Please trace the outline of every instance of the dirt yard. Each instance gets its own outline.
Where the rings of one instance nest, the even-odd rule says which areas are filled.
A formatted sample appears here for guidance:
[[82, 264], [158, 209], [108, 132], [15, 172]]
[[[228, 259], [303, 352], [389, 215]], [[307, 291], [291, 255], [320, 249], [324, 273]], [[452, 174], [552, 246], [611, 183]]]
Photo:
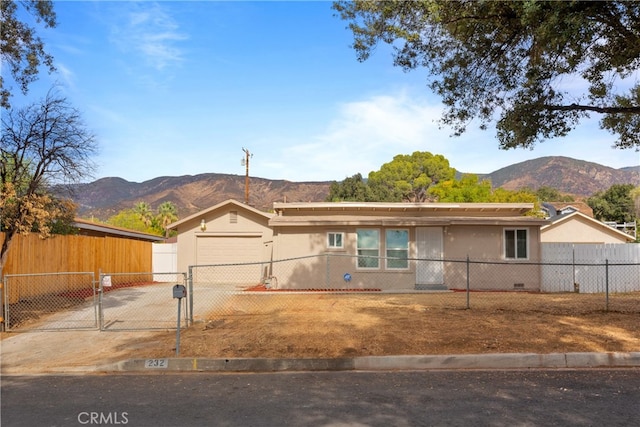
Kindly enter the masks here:
[[[471, 309], [466, 309], [465, 295], [406, 294], [402, 295], [315, 294], [291, 295], [278, 299], [261, 299], [259, 303], [245, 296], [230, 300], [226, 305], [181, 333], [180, 355], [184, 357], [275, 357], [328, 358], [373, 355], [471, 354], [486, 353], [619, 352], [640, 351], [640, 294], [629, 294], [612, 298], [607, 313], [603, 295], [564, 294], [556, 295], [526, 294], [497, 294], [473, 295]], [[175, 353], [176, 331], [159, 333], [140, 342], [130, 357], [172, 357]]]

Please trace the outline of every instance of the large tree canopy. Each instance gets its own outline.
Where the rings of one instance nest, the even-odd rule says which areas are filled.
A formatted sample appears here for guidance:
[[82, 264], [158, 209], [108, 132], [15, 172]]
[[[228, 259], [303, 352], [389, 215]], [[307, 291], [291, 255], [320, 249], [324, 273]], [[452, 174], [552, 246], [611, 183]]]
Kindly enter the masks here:
[[439, 182], [453, 179], [456, 172], [454, 168], [450, 167], [449, 162], [444, 156], [430, 153], [417, 151], [409, 155], [396, 155], [391, 162], [383, 164], [379, 170], [370, 172], [366, 182], [359, 173], [340, 182], [333, 182], [331, 186], [327, 201], [404, 202], [425, 202], [433, 199], [428, 190]]
[[365, 201], [363, 202], [377, 201], [366, 181], [365, 181], [360, 173], [358, 173], [350, 177], [345, 178], [342, 182], [332, 182], [330, 187], [329, 194], [325, 200], [332, 202], [349, 201]]
[[623, 223], [635, 221], [636, 217], [635, 206], [632, 192], [634, 189], [634, 184], [615, 184], [605, 191], [598, 192], [586, 200], [586, 203], [593, 209], [594, 217], [599, 220], [604, 221], [614, 221], [618, 223]]
[[[640, 63], [640, 1], [474, 1], [468, 0], [378, 1], [336, 1], [333, 7], [348, 24], [354, 35], [354, 48], [360, 61], [366, 60], [380, 41], [394, 47], [394, 64], [408, 70], [423, 67], [428, 69], [431, 89], [442, 98], [445, 108], [441, 122], [453, 127], [455, 135], [463, 133], [472, 119], [479, 119], [482, 129], [495, 120], [500, 148], [529, 147], [542, 140], [566, 135], [583, 119], [594, 113], [600, 114], [600, 126], [617, 136], [616, 146], [620, 148], [640, 147], [640, 85], [637, 73]], [[585, 90], [576, 92], [583, 85]]]
[[[43, 43], [33, 27], [17, 18], [18, 2], [10, 0], [1, 0], [0, 5], [0, 60], [3, 66], [8, 68], [15, 82], [19, 85], [22, 92], [26, 94], [30, 83], [36, 80], [40, 65], [44, 64], [51, 72], [55, 70], [52, 57], [45, 52]], [[57, 25], [55, 13], [53, 9], [53, 2], [48, 0], [27, 0], [19, 2], [27, 13], [32, 15], [38, 23], [43, 22], [45, 27], [53, 28]], [[9, 98], [11, 94], [4, 77], [0, 75], [0, 108], [10, 108]]]
[[396, 155], [391, 162], [383, 164], [380, 170], [369, 172], [368, 183], [375, 197], [379, 200], [389, 201], [422, 202], [431, 200], [427, 189], [441, 181], [454, 179], [456, 170], [449, 165], [449, 161], [442, 155], [416, 151], [410, 155]]

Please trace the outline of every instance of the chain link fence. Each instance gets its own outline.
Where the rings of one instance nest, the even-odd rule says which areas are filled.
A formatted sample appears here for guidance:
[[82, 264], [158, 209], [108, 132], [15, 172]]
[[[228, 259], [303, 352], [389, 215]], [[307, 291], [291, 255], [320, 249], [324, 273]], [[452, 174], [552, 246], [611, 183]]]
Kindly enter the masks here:
[[[177, 327], [177, 304], [181, 303], [182, 326], [226, 316], [245, 315], [277, 316], [281, 310], [294, 311], [300, 307], [309, 307], [309, 299], [322, 299], [325, 307], [340, 306], [339, 301], [357, 300], [373, 307], [389, 306], [396, 299], [409, 300], [420, 308], [467, 309], [474, 310], [555, 313], [574, 315], [599, 312], [640, 313], [640, 264], [631, 262], [574, 262], [546, 263], [469, 259], [408, 259], [338, 255], [328, 254], [257, 263], [190, 266], [188, 273], [101, 273], [96, 281], [93, 272], [5, 275], [3, 296], [5, 330], [36, 330], [98, 328], [104, 331], [173, 329]], [[187, 287], [187, 298], [174, 299], [172, 289], [177, 284]]]
[[[546, 312], [576, 314], [606, 311], [640, 313], [640, 263], [550, 263], [479, 260], [475, 259], [404, 259], [379, 257], [372, 260], [363, 261], [363, 257], [327, 254], [261, 263], [206, 265], [189, 267], [190, 286], [192, 291], [191, 312], [195, 321], [205, 321], [224, 316], [249, 314], [264, 315], [276, 315], [281, 310], [295, 310], [302, 300], [313, 294], [336, 299], [367, 299], [373, 304], [386, 305], [394, 295], [409, 294], [415, 303], [425, 307]], [[359, 269], [358, 263], [385, 267], [374, 269]], [[389, 269], [389, 265], [407, 267], [395, 270]]]
[[181, 322], [181, 328], [189, 324], [190, 316], [188, 298], [173, 299], [173, 286], [178, 285], [187, 286], [187, 280], [186, 273], [101, 273], [100, 278], [98, 310], [99, 314], [99, 326], [101, 331], [128, 330], [164, 330], [177, 328], [177, 303], [183, 304], [181, 311], [183, 318]]
[[18, 329], [23, 330], [49, 330], [97, 328], [97, 297], [95, 276], [93, 272], [64, 272], [60, 273], [5, 275], [3, 279], [3, 294], [5, 329], [9, 331]]

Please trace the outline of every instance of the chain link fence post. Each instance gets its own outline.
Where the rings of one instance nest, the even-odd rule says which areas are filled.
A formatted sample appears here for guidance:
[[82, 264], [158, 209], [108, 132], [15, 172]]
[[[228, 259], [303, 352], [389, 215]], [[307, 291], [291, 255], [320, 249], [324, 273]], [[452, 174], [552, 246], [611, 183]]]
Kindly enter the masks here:
[[328, 253], [326, 253], [325, 256], [326, 271], [325, 278], [325, 288], [329, 288], [330, 286], [330, 257]]
[[194, 317], [193, 312], [194, 308], [193, 285], [193, 266], [188, 266], [188, 275], [186, 279], [188, 283], [188, 292], [189, 314], [189, 324], [192, 325], [194, 324]]
[[469, 255], [467, 255], [466, 262], [466, 308], [470, 310], [470, 262]]
[[99, 273], [98, 281], [99, 279], [98, 288], [98, 322], [99, 330], [102, 331], [104, 330], [104, 324], [103, 301], [103, 274], [100, 268]]
[[8, 305], [7, 301], [8, 299], [8, 295], [6, 295], [7, 289], [7, 281], [6, 276], [3, 276], [0, 281], [2, 288], [0, 291], [0, 298], [1, 302], [0, 311], [1, 318], [0, 319], [0, 331], [5, 332], [8, 328], [7, 323], [9, 319], [8, 312]]
[[605, 258], [605, 311], [609, 311], [609, 260]]

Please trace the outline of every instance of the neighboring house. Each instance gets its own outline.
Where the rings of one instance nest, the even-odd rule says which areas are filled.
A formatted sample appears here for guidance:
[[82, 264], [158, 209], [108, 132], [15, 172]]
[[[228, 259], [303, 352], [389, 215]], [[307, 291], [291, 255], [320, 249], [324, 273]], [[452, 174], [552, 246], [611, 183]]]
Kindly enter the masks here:
[[585, 215], [593, 218], [594, 216], [592, 208], [584, 202], [546, 202], [542, 203], [542, 210], [544, 213], [546, 218], [550, 218], [554, 217], [558, 215], [567, 214], [575, 212], [580, 212]]
[[73, 226], [78, 229], [78, 235], [98, 237], [109, 237], [122, 238], [152, 242], [161, 242], [165, 240], [165, 238], [161, 236], [123, 228], [101, 223], [97, 223], [77, 218], [74, 221]]
[[[248, 277], [248, 266], [239, 266], [242, 270], [236, 277], [242, 277], [246, 285], [256, 284], [275, 276], [279, 288], [300, 289], [325, 288], [373, 288], [387, 290], [464, 288], [466, 279], [466, 259], [499, 261], [503, 266], [474, 268], [474, 289], [540, 289], [540, 266], [528, 261], [540, 261], [540, 227], [548, 222], [539, 218], [523, 215], [534, 207], [529, 203], [361, 203], [352, 202], [330, 203], [274, 203], [274, 214], [265, 213], [233, 200], [229, 200], [170, 225], [178, 231], [178, 269], [185, 269], [190, 265], [254, 262], [261, 262]], [[301, 261], [295, 264], [280, 261], [315, 255], [313, 261]]]
[[582, 212], [572, 211], [572, 212], [556, 215], [549, 218], [550, 223], [541, 228], [541, 243], [578, 243], [582, 244], [589, 243], [627, 243], [632, 242], [636, 239], [632, 236], [584, 214]]

